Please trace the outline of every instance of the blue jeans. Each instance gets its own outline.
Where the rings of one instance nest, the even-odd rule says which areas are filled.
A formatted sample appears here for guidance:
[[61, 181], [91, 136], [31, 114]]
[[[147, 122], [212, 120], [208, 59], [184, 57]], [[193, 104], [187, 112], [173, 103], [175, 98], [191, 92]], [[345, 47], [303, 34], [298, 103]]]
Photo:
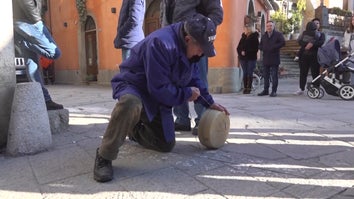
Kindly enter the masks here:
[[127, 48], [122, 48], [122, 61], [127, 60], [125, 59], [129, 58], [131, 50]]
[[270, 81], [270, 77], [272, 81], [272, 92], [277, 92], [278, 82], [278, 75], [279, 65], [275, 65], [271, 66], [267, 65], [264, 65], [263, 68], [264, 85], [264, 89], [265, 91], [269, 91]]
[[16, 46], [17, 44], [20, 48], [20, 56], [24, 57], [27, 68], [27, 71], [30, 81], [35, 81], [40, 83], [41, 85], [45, 101], [51, 100], [48, 90], [44, 86], [43, 80], [39, 66], [39, 56], [43, 56], [50, 59], [56, 59], [60, 57], [61, 53], [50, 33], [41, 20], [35, 24], [31, 24], [23, 22], [18, 21], [14, 23], [15, 37], [14, 36]]
[[[176, 117], [175, 123], [177, 123], [183, 125], [190, 126], [189, 107], [188, 102], [186, 102], [182, 104], [174, 107], [173, 111]], [[206, 56], [203, 56], [199, 61], [197, 64], [199, 68], [199, 72], [200, 78], [205, 84], [207, 88], [208, 86], [207, 78], [208, 68], [208, 61]], [[197, 103], [194, 103], [194, 108], [197, 115], [197, 118], [195, 118], [196, 125], [198, 123], [201, 117], [205, 110], [205, 107], [201, 104]]]
[[240, 60], [240, 62], [243, 72], [243, 76], [246, 77], [253, 77], [253, 73], [255, 68], [256, 68], [256, 60]]

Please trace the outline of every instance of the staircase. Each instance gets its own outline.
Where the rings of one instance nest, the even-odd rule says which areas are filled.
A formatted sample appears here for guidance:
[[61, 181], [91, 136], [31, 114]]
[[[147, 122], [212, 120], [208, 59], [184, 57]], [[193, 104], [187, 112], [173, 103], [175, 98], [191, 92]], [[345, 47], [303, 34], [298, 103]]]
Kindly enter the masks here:
[[294, 61], [294, 56], [295, 58], [296, 54], [300, 47], [299, 46], [296, 40], [287, 40], [285, 45], [280, 51], [280, 55], [281, 60], [280, 67], [280, 76], [281, 78], [288, 77], [299, 77], [299, 67], [298, 62]]

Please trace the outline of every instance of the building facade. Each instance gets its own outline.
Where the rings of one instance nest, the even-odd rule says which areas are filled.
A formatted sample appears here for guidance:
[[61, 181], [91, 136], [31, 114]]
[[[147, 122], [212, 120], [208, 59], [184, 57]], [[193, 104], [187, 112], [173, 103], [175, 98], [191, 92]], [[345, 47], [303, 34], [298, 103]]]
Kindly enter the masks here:
[[[113, 40], [116, 34], [116, 30], [119, 12], [122, 0], [64, 0], [46, 0], [46, 23], [49, 27], [58, 45], [62, 51], [62, 57], [55, 61], [56, 82], [61, 83], [71, 83], [96, 82], [99, 84], [109, 84], [113, 75], [119, 72], [118, 67], [121, 62], [121, 50], [115, 49], [113, 45]], [[224, 16], [224, 22], [218, 27], [217, 38], [215, 44], [217, 52], [217, 56], [213, 58], [209, 59], [209, 79], [211, 91], [216, 90], [223, 92], [234, 92], [235, 70], [238, 64], [236, 50], [237, 45], [243, 30], [244, 19], [246, 15], [253, 16], [258, 19], [257, 27], [264, 32], [265, 28], [265, 23], [269, 16], [272, 6], [268, 0], [223, 0]], [[160, 27], [159, 19], [160, 13], [160, 0], [146, 0], [146, 9], [144, 27], [144, 31], [146, 35]], [[82, 9], [77, 10], [77, 3], [84, 3], [78, 6]], [[79, 12], [83, 14], [85, 10], [86, 14], [80, 17]]]
[[[55, 61], [56, 82], [73, 84], [74, 83], [94, 82], [100, 84], [109, 84], [113, 75], [119, 72], [118, 68], [121, 61], [121, 50], [115, 49], [113, 45], [113, 41], [116, 34], [116, 30], [119, 12], [122, 0], [45, 0], [46, 4], [46, 22], [63, 53], [61, 58]], [[235, 92], [237, 79], [237, 69], [238, 63], [236, 51], [236, 47], [242, 33], [245, 20], [245, 16], [251, 16], [258, 19], [256, 26], [262, 34], [265, 30], [265, 24], [273, 10], [276, 4], [280, 5], [291, 2], [297, 3], [297, 0], [223, 0], [224, 16], [224, 22], [219, 26], [215, 43], [217, 52], [217, 56], [209, 59], [209, 78], [210, 90], [213, 92]], [[146, 9], [144, 27], [144, 31], [146, 35], [160, 27], [159, 18], [160, 14], [159, 5], [161, 0], [146, 0]], [[334, 2], [344, 8], [350, 9], [354, 0], [343, 0], [339, 1], [321, 0], [307, 0], [307, 8], [304, 14], [304, 22], [306, 22], [315, 16], [315, 10], [321, 3], [327, 6]]]

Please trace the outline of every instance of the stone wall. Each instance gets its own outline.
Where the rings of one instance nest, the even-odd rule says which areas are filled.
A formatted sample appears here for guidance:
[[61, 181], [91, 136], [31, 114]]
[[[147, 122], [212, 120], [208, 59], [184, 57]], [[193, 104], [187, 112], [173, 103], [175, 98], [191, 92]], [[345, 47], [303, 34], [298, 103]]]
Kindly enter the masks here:
[[16, 80], [15, 74], [14, 61], [13, 31], [12, 8], [12, 0], [2, 0], [0, 10], [0, 17], [2, 20], [2, 29], [0, 32], [0, 111], [0, 147], [2, 147], [6, 144], [10, 118], [11, 108], [13, 97]]

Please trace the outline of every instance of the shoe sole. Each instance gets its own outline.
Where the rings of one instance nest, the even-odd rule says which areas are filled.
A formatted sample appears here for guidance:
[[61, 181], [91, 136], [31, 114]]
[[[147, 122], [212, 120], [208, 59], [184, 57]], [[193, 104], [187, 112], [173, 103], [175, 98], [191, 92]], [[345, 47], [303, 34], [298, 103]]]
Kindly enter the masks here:
[[95, 175], [94, 176], [94, 180], [101, 183], [107, 182], [112, 180], [114, 178], [110, 177], [99, 177]]

